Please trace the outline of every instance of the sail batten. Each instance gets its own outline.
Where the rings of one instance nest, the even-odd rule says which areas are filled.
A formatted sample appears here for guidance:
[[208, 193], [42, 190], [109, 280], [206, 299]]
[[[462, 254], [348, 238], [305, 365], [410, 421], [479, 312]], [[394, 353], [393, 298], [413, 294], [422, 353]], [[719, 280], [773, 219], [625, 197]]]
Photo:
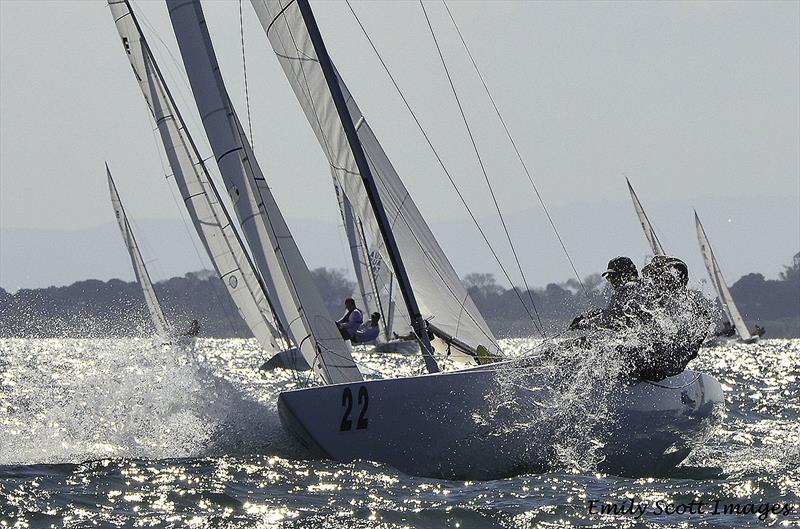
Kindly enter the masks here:
[[136, 278], [142, 289], [147, 308], [157, 334], [163, 339], [168, 339], [170, 335], [170, 327], [166, 320], [161, 306], [140, 251], [109, 168], [106, 163], [106, 170], [112, 206], [131, 260]]
[[246, 324], [263, 348], [274, 354], [283, 348], [279, 344], [283, 337], [269, 303], [261, 279], [225, 209], [215, 185], [186, 127], [132, 10], [127, 0], [109, 0], [108, 4], [127, 56], [157, 127], [172, 174], [195, 229], [216, 271]]
[[740, 338], [746, 341], [752, 338], [750, 333], [735, 303], [731, 293], [728, 288], [718, 262], [714, 254], [707, 236], [698, 216], [695, 211], [695, 219], [697, 234], [702, 256], [710, 278], [721, 304], [729, 320], [734, 326]]
[[[331, 66], [326, 70], [321, 62], [308, 25], [311, 16], [307, 1], [251, 0], [267, 37], [328, 160], [332, 173], [361, 223], [369, 240], [374, 243], [384, 262], [391, 264], [403, 296], [407, 301], [393, 249], [386, 244], [383, 229], [390, 228], [409, 281], [411, 290], [421, 316], [468, 347], [464, 354], [473, 357], [478, 346], [483, 345], [495, 356], [500, 351], [497, 342], [426, 223], [341, 77], [326, 55], [325, 62]], [[382, 222], [373, 207], [373, 201], [362, 178], [366, 174], [371, 175], [386, 217]], [[346, 109], [338, 109], [334, 92], [339, 93]], [[409, 326], [415, 327], [413, 310], [409, 309]], [[359, 163], [356, 153], [363, 152], [363, 160]], [[348, 136], [346, 123], [353, 128]]]
[[327, 383], [351, 382], [363, 379], [352, 358], [349, 346], [342, 338], [322, 300], [307, 266], [265, 179], [226, 90], [200, 4], [197, 0], [168, 0], [169, 13], [202, 122], [247, 241], [253, 252], [253, 258], [266, 285], [283, 327], [310, 366]]

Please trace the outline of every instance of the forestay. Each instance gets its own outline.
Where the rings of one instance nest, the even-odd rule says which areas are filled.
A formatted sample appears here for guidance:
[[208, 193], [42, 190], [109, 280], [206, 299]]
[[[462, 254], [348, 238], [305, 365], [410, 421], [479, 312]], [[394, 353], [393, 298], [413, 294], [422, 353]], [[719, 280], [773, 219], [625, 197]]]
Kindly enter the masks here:
[[712, 249], [704, 229], [696, 212], [695, 213], [695, 218], [698, 240], [705, 265], [712, 283], [725, 312], [729, 320], [734, 326], [739, 336], [742, 340], [750, 340], [751, 336], [727, 286], [721, 270]]
[[[497, 342], [426, 223], [338, 73], [338, 81], [371, 171], [376, 181], [379, 193], [423, 317], [431, 320], [431, 327], [438, 336], [448, 341], [450, 352], [474, 355], [477, 347], [482, 344], [493, 354], [499, 353]], [[353, 155], [297, 2], [289, 0], [251, 0], [269, 40], [329, 162], [333, 174], [363, 225], [368, 239], [381, 242], [376, 246], [386, 263], [392, 262], [388, 254]]]
[[142, 289], [147, 307], [157, 334], [163, 339], [168, 339], [170, 335], [170, 327], [165, 318], [160, 304], [147, 270], [119, 196], [108, 165], [106, 163], [106, 170], [112, 206], [125, 243], [133, 265], [135, 276]]
[[309, 364], [326, 383], [352, 382], [363, 379], [351, 355], [349, 345], [343, 340], [328, 311], [261, 171], [228, 96], [205, 22], [200, 2], [193, 0], [167, 0], [170, 16], [202, 122], [244, 233], [283, 325]]
[[629, 180], [626, 177], [626, 180], [636, 213], [650, 247], [653, 255], [666, 255], [666, 254], [649, 219], [644, 210], [642, 205], [637, 196]]
[[283, 348], [278, 345], [280, 333], [259, 277], [223, 205], [211, 178], [189, 134], [127, 1], [111, 1], [109, 6], [129, 61], [157, 126], [173, 176], [190, 217], [218, 275], [232, 298], [246, 324], [265, 350], [274, 354]]

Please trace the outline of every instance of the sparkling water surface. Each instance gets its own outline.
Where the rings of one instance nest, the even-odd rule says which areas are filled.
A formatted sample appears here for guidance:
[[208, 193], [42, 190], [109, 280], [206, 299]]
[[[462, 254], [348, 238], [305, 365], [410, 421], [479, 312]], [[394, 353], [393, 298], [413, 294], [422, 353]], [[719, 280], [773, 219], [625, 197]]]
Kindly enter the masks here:
[[[726, 418], [713, 437], [671, 475], [634, 479], [598, 474], [570, 460], [555, 462], [552, 472], [484, 482], [446, 481], [408, 476], [388, 466], [364, 460], [347, 464], [309, 459], [303, 448], [281, 429], [274, 402], [279, 391], [305, 385], [305, 375], [284, 372], [263, 376], [255, 369], [264, 359], [255, 341], [201, 339], [183, 350], [142, 339], [108, 339], [62, 340], [4, 339], [0, 341], [0, 527], [148, 527], [297, 528], [301, 527], [384, 528], [419, 527], [441, 528], [680, 527], [800, 527], [800, 340], [767, 340], [755, 345], [731, 344], [703, 350], [690, 367], [711, 374], [721, 382], [726, 393]], [[419, 356], [356, 354], [364, 369], [404, 376], [421, 372]], [[710, 512], [716, 500], [724, 504], [791, 503], [792, 513], [766, 516]], [[649, 502], [644, 514], [603, 515], [589, 511], [590, 500], [628, 506], [633, 502]], [[706, 502], [703, 514], [657, 512], [656, 504], [689, 504], [692, 500]], [[505, 350], [523, 352], [534, 346], [528, 340], [507, 340]], [[576, 405], [581, 399], [570, 396], [563, 405]], [[569, 448], [572, 437], [565, 432], [562, 444]]]

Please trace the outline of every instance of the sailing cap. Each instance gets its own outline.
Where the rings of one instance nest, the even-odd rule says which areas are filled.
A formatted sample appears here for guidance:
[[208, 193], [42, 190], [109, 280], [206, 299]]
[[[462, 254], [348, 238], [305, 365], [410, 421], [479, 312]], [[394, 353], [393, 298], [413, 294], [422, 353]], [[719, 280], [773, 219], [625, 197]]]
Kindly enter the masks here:
[[638, 277], [638, 272], [635, 265], [631, 259], [625, 256], [621, 256], [610, 260], [608, 263], [607, 270], [601, 275], [604, 277], [611, 275], [629, 276]]

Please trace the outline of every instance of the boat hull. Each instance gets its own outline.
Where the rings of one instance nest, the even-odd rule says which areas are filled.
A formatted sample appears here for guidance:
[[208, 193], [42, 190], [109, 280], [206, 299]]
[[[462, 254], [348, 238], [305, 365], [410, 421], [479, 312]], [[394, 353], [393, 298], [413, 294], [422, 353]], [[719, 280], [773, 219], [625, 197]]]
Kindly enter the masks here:
[[[283, 426], [316, 456], [341, 461], [363, 459], [385, 463], [412, 475], [450, 479], [493, 479], [547, 470], [552, 459], [552, 432], [510, 427], [522, 420], [514, 411], [538, 405], [548, 390], [537, 386], [535, 376], [512, 385], [513, 394], [507, 396], [513, 404], [498, 412], [488, 395], [499, 394], [502, 382], [495, 367], [464, 371], [309, 388], [280, 393], [278, 408]], [[680, 463], [697, 443], [703, 442], [717, 424], [724, 401], [721, 386], [715, 379], [703, 374], [686, 371], [655, 384], [639, 381], [621, 382], [608, 420], [597, 433], [603, 440], [601, 471], [624, 476], [659, 475]]]

